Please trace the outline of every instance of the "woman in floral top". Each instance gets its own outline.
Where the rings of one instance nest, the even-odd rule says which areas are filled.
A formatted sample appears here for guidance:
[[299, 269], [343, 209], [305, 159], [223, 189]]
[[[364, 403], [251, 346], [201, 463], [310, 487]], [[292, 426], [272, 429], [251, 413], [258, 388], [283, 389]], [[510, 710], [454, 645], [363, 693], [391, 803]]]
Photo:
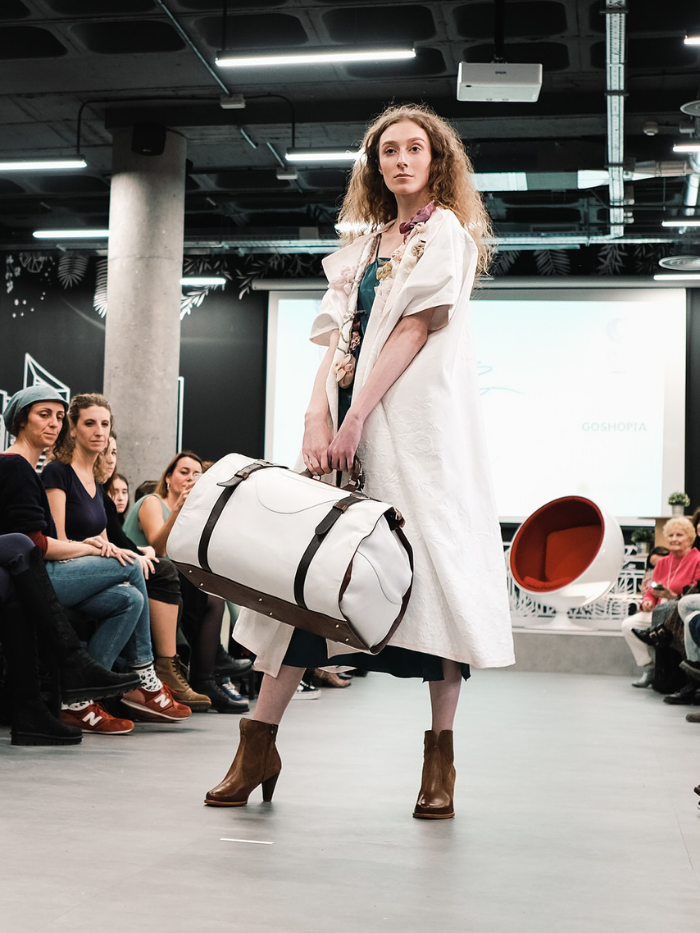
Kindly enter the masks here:
[[205, 797], [209, 805], [242, 806], [257, 783], [262, 783], [264, 799], [270, 799], [281, 766], [274, 742], [279, 721], [306, 667], [345, 665], [429, 680], [433, 727], [426, 733], [423, 781], [413, 816], [421, 818], [448, 818], [454, 816], [452, 730], [460, 688], [470, 669], [506, 666], [514, 661], [501, 538], [493, 499], [482, 430], [475, 355], [469, 324], [469, 300], [475, 274], [486, 270], [488, 217], [471, 180], [472, 169], [458, 134], [425, 106], [389, 107], [367, 130], [340, 215], [340, 229], [348, 231], [349, 244], [323, 262], [330, 286], [312, 329], [311, 340], [329, 348], [318, 372], [306, 417], [302, 449], [304, 465], [313, 474], [333, 481], [335, 471], [351, 471], [356, 454], [361, 458], [367, 477], [366, 493], [401, 509], [415, 557], [415, 580], [406, 615], [386, 648], [376, 656], [357, 652], [244, 609], [237, 623], [236, 638], [257, 655], [257, 667], [266, 672], [253, 719], [241, 721], [241, 745], [226, 779]]

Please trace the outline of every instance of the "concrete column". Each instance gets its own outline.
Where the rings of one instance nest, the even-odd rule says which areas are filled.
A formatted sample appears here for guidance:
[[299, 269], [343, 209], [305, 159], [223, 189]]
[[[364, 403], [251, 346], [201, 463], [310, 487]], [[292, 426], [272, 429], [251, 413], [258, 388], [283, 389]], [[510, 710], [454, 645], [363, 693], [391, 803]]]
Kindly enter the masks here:
[[118, 467], [134, 487], [145, 480], [158, 478], [175, 452], [180, 338], [180, 305], [184, 226], [185, 162], [186, 141], [181, 135], [168, 131], [162, 156], [142, 156], [131, 151], [132, 130], [128, 128], [114, 130], [113, 165], [110, 206], [104, 393], [112, 406], [118, 438]]

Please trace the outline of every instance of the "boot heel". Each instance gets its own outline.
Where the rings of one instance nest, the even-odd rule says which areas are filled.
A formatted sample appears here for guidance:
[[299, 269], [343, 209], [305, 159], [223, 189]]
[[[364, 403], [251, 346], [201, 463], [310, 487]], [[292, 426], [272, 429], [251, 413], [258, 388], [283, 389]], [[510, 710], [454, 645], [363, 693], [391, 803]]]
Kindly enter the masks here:
[[279, 775], [279, 771], [278, 773], [262, 782], [263, 802], [271, 802]]

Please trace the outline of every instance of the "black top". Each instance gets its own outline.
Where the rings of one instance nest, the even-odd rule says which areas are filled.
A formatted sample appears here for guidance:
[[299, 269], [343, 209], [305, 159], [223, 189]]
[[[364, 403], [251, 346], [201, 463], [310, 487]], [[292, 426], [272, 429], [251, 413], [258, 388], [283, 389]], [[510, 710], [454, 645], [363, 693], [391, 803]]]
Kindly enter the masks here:
[[29, 534], [40, 532], [49, 537], [57, 537], [56, 531], [45, 490], [37, 473], [28, 461], [19, 454], [0, 454], [0, 534], [19, 533]]
[[122, 517], [117, 511], [116, 505], [103, 486], [102, 489], [103, 503], [106, 514], [106, 527], [107, 537], [110, 542], [120, 548], [138, 552], [138, 547], [125, 533], [122, 526]]
[[57, 461], [52, 461], [45, 466], [41, 477], [45, 489], [62, 489], [66, 495], [65, 522], [65, 532], [68, 539], [79, 541], [101, 534], [106, 527], [107, 518], [103, 502], [101, 483], [96, 483], [96, 492], [94, 496], [90, 495], [71, 466]]

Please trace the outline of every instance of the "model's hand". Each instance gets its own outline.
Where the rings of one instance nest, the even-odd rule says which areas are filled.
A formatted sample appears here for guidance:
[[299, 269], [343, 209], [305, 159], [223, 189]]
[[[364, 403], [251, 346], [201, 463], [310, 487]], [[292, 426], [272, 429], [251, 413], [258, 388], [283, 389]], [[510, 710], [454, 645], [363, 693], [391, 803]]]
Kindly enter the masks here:
[[649, 612], [653, 610], [655, 604], [650, 600], [646, 599], [641, 602], [640, 610], [644, 612]]
[[328, 460], [332, 469], [348, 472], [352, 471], [357, 450], [361, 437], [363, 423], [349, 411], [344, 420], [338, 432], [328, 448]]
[[332, 434], [325, 415], [324, 417], [312, 418], [306, 417], [305, 428], [302, 450], [304, 464], [314, 477], [330, 473], [332, 469], [328, 458], [328, 449], [332, 439]]
[[150, 546], [145, 546], [143, 547], [139, 546], [138, 549], [144, 556], [152, 560], [157, 560], [157, 556], [154, 548]]

